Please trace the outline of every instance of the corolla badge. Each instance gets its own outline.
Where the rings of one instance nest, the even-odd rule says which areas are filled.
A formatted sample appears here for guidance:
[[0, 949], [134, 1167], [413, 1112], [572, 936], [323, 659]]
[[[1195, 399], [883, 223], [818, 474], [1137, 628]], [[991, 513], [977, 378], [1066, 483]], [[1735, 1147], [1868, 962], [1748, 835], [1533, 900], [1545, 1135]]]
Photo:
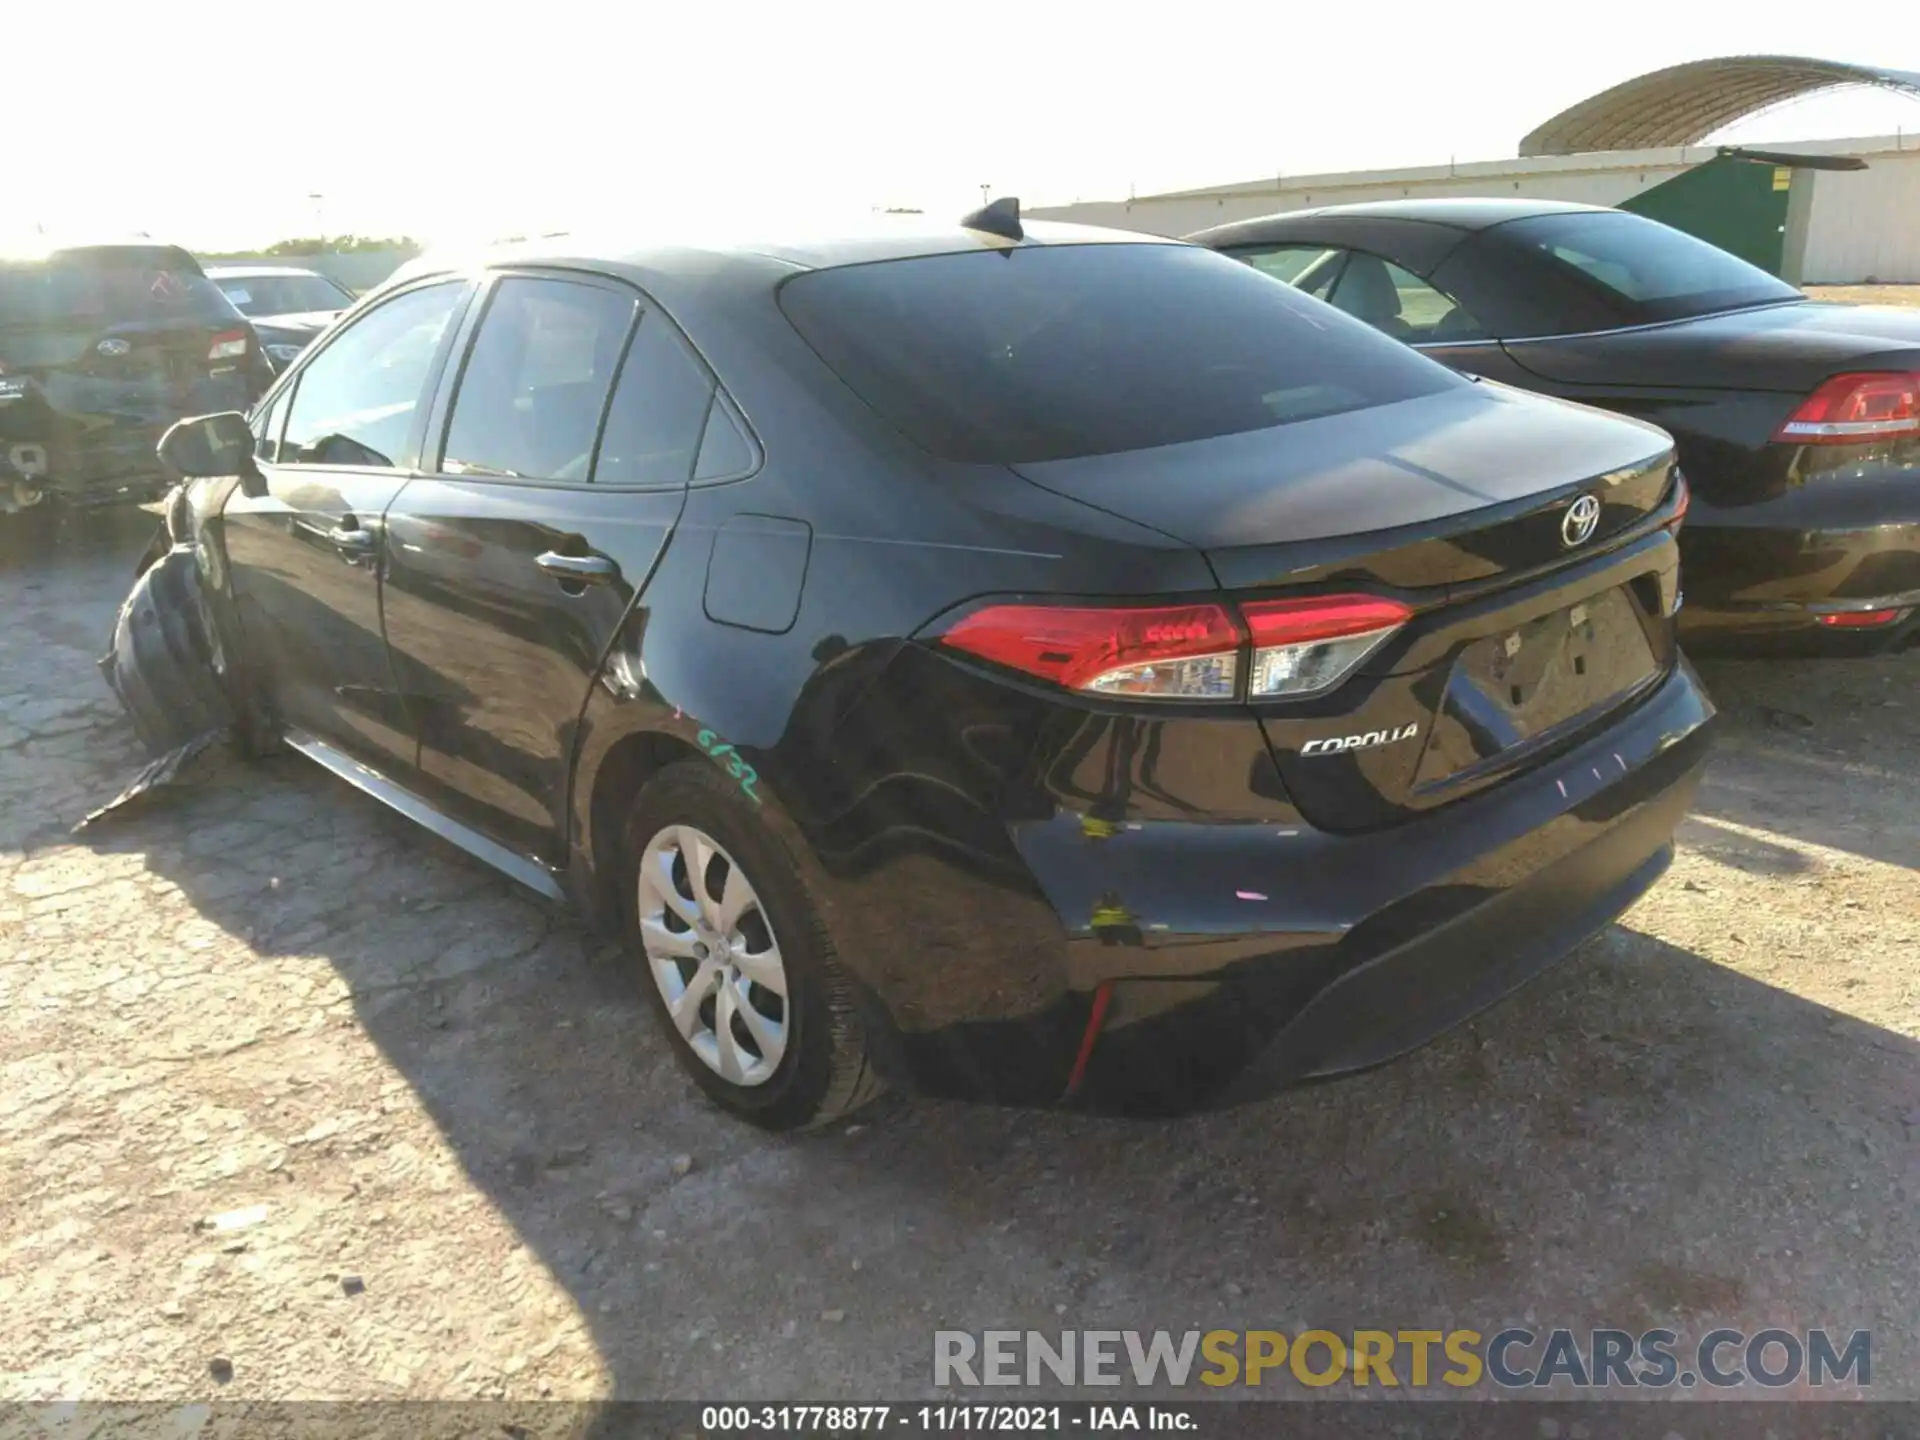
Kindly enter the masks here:
[[1590, 494], [1583, 494], [1574, 500], [1563, 515], [1561, 530], [1563, 544], [1568, 548], [1574, 548], [1591, 539], [1597, 528], [1601, 514], [1601, 505], [1598, 499]]
[[97, 352], [103, 356], [116, 357], [124, 356], [130, 353], [131, 345], [127, 340], [119, 338], [108, 338], [100, 341], [96, 346]]
[[1419, 733], [1419, 726], [1416, 722], [1405, 725], [1358, 734], [1309, 740], [1300, 747], [1300, 756], [1332, 754], [1372, 748], [1413, 738]]

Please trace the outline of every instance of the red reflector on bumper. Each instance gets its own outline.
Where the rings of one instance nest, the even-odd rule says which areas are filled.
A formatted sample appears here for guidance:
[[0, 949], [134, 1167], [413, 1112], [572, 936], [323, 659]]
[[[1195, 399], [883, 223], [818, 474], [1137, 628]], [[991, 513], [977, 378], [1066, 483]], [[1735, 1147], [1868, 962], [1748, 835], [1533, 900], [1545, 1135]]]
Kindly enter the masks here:
[[1899, 609], [1880, 609], [1868, 611], [1827, 613], [1816, 616], [1817, 623], [1834, 628], [1872, 628], [1896, 622], [1905, 612]]
[[1090, 1015], [1067, 1084], [1066, 1093], [1069, 1097], [1077, 1092], [1083, 1080], [1111, 999], [1112, 981], [1100, 983], [1093, 994]]

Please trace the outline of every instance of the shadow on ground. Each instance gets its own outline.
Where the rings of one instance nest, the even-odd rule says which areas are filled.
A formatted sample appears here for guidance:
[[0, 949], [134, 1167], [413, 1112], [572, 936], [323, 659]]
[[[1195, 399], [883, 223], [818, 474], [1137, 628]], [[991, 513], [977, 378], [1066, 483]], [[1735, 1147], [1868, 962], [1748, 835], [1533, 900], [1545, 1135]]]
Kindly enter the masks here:
[[1699, 798], [1689, 840], [1704, 849], [1718, 847], [1743, 868], [1792, 872], [1805, 860], [1729, 827], [1763, 830], [1905, 868], [1920, 869], [1920, 653], [1919, 649], [1874, 660], [1714, 660], [1699, 667], [1724, 717], [1718, 757]]

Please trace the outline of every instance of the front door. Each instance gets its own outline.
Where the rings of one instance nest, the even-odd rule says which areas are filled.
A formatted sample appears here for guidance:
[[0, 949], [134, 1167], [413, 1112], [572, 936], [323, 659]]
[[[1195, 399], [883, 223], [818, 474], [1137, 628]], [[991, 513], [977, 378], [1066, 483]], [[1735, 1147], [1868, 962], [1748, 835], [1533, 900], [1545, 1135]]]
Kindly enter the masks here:
[[412, 769], [417, 739], [393, 680], [381, 624], [381, 575], [386, 556], [383, 516], [411, 476], [428, 396], [470, 289], [467, 283], [448, 281], [400, 292], [328, 339], [269, 408], [256, 451], [264, 483], [256, 494], [235, 493], [225, 509], [225, 536], [235, 596], [249, 655], [276, 718], [290, 729], [306, 732], [399, 779]]
[[433, 803], [517, 852], [556, 865], [564, 860], [568, 776], [576, 726], [602, 658], [664, 549], [681, 512], [716, 386], [672, 323], [627, 286], [575, 277], [509, 273], [494, 281], [459, 376], [431, 474], [410, 485], [387, 514], [388, 574], [384, 617], [396, 675], [421, 734], [420, 784]]

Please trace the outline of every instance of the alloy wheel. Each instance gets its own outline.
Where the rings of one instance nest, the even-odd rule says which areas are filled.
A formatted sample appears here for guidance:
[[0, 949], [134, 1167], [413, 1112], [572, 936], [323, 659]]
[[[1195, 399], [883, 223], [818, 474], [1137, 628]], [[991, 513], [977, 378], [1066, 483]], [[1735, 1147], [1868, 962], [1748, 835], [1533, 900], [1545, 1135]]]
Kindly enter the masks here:
[[707, 1066], [727, 1082], [746, 1087], [762, 1085], [775, 1074], [788, 1045], [791, 1022], [788, 982], [776, 938], [753, 885], [739, 864], [711, 837], [695, 827], [674, 824], [657, 832], [642, 853], [638, 876], [639, 927], [651, 973], [676, 1031]]

